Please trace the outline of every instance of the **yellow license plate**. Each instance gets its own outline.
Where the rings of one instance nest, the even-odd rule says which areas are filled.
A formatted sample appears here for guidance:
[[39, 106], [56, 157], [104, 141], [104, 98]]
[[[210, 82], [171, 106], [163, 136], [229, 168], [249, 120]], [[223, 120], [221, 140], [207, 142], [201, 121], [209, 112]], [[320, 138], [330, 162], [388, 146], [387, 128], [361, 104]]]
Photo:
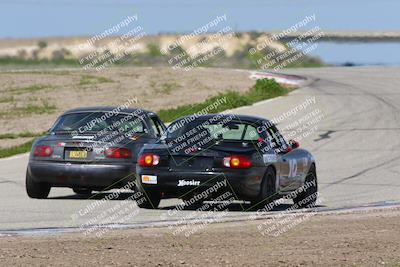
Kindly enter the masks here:
[[84, 151], [70, 151], [69, 153], [69, 157], [72, 158], [87, 158], [87, 151], [83, 150]]

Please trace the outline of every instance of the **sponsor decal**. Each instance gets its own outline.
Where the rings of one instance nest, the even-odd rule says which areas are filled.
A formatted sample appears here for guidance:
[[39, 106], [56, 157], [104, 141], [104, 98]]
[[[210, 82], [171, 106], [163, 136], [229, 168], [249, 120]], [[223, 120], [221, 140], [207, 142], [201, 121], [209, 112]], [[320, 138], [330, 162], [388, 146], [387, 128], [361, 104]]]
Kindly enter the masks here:
[[157, 176], [153, 175], [142, 175], [141, 177], [142, 183], [147, 184], [157, 184]]
[[183, 180], [179, 180], [178, 183], [177, 187], [178, 186], [196, 186], [200, 185], [200, 181], [190, 180], [191, 181]]
[[292, 178], [296, 177], [298, 173], [297, 174], [298, 170], [297, 161], [296, 159], [290, 159], [288, 160], [289, 164], [289, 173], [288, 177], [291, 178]]
[[266, 163], [277, 162], [277, 155], [273, 154], [263, 154], [263, 162]]
[[308, 165], [308, 159], [309, 158], [305, 157], [303, 159], [302, 157], [303, 168], [306, 168]]

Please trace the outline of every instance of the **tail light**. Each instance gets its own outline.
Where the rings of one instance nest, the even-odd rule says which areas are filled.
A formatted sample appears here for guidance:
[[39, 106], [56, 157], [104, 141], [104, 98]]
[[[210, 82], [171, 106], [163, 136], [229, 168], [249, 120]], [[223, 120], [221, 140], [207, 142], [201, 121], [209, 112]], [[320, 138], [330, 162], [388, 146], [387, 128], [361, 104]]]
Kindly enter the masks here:
[[36, 146], [34, 150], [34, 156], [41, 157], [48, 157], [52, 155], [53, 151], [53, 150], [50, 146], [40, 145], [38, 146]]
[[158, 165], [160, 161], [160, 157], [158, 155], [151, 153], [145, 153], [147, 154], [142, 154], [139, 158], [138, 162], [139, 166], [145, 167], [149, 167], [153, 166]]
[[250, 160], [247, 156], [237, 155], [232, 155], [234, 156], [225, 157], [223, 160], [223, 164], [225, 167], [237, 169], [242, 169], [249, 168], [253, 165], [252, 164]]
[[107, 148], [104, 152], [104, 155], [108, 158], [123, 158], [128, 159], [126, 158], [131, 158], [132, 155], [130, 150], [126, 148], [121, 148], [109, 147], [111, 148]]

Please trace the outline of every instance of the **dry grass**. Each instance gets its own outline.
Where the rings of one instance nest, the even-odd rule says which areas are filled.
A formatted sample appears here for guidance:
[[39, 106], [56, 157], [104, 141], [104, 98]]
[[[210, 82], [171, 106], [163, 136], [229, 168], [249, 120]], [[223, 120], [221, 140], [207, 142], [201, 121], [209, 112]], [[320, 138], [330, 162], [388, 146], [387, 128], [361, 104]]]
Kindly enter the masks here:
[[[0, 125], [1, 123], [0, 134], [28, 132], [41, 132], [46, 131], [60, 114], [68, 109], [85, 106], [117, 106], [125, 103], [130, 99], [137, 100], [136, 107], [157, 111], [184, 105], [202, 102], [209, 97], [230, 90], [240, 92], [246, 92], [254, 83], [248, 76], [247, 72], [224, 69], [197, 69], [190, 71], [176, 70], [166, 67], [149, 68], [131, 67], [123, 68], [111, 68], [101, 72], [88, 72], [81, 69], [71, 70], [60, 70], [56, 71], [48, 70], [13, 72], [0, 72]], [[12, 144], [3, 138], [0, 142], [0, 147], [7, 147]], [[16, 141], [12, 141], [13, 146]]]

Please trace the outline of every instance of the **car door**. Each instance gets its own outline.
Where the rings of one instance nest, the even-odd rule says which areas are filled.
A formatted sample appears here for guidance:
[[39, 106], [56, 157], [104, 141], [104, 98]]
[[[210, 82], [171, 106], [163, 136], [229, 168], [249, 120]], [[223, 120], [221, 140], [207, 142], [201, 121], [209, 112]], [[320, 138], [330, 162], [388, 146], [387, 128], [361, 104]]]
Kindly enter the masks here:
[[285, 170], [285, 175], [284, 179], [281, 179], [286, 182], [282, 185], [282, 191], [289, 191], [297, 189], [301, 184], [302, 173], [301, 168], [302, 170], [302, 165], [300, 164], [298, 156], [296, 152], [295, 151], [292, 151], [288, 152], [283, 152], [280, 154], [280, 158], [283, 164], [282, 165]]
[[297, 153], [292, 153], [295, 151], [291, 151], [288, 145], [283, 137], [275, 126], [272, 126], [267, 129], [268, 140], [270, 141], [270, 145], [276, 156], [277, 166], [277, 176], [279, 182], [278, 186], [280, 191], [290, 191], [298, 188], [301, 182], [301, 178], [299, 170], [299, 164], [298, 157]]

